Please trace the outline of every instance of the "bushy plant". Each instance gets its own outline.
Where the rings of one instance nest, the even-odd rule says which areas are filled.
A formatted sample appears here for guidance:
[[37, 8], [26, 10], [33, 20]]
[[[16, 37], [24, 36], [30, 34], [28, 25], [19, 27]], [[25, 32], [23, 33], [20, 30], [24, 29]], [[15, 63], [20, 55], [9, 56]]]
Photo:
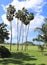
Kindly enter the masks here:
[[0, 57], [5, 58], [9, 57], [11, 54], [9, 50], [3, 46], [0, 46]]

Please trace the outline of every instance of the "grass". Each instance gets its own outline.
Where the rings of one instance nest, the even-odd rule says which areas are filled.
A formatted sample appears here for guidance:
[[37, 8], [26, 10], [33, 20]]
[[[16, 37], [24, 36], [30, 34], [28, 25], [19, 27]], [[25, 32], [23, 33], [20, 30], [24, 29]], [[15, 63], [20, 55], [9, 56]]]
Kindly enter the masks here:
[[[24, 49], [22, 52], [21, 47], [20, 45], [20, 49], [17, 53], [16, 49], [16, 45], [12, 45], [12, 52], [11, 50], [12, 54], [10, 58], [0, 58], [0, 65], [47, 65], [47, 50], [44, 50], [43, 55], [41, 53], [37, 46], [28, 46], [28, 49], [25, 53]], [[9, 50], [9, 45], [5, 44], [4, 46], [6, 46]]]

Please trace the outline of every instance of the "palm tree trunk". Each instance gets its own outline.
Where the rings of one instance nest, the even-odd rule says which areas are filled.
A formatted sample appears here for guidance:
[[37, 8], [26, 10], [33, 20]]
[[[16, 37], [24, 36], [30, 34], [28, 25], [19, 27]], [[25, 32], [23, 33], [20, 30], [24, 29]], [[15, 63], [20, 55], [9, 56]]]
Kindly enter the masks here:
[[18, 20], [17, 22], [17, 52], [19, 50], [19, 46], [21, 35], [21, 34], [23, 23], [21, 21], [20, 32], [19, 37], [18, 35], [18, 31], [19, 33], [18, 28]]
[[21, 34], [23, 26], [23, 23], [21, 21], [20, 31], [18, 43], [20, 43]]
[[12, 40], [12, 22], [10, 20], [10, 27], [11, 33], [10, 31], [11, 35], [9, 36], [11, 36], [10, 41], [10, 50], [11, 52]]
[[21, 50], [23, 50], [23, 45], [24, 33], [24, 27], [22, 27], [22, 46]]
[[26, 40], [27, 32], [26, 32], [27, 30], [27, 26], [25, 24], [25, 46], [24, 50], [26, 51]]
[[27, 42], [29, 30], [29, 25], [31, 24], [28, 24], [26, 36], [26, 40], [25, 47], [25, 51], [29, 48], [26, 46], [28, 46]]
[[17, 52], [19, 50], [19, 46], [18, 37], [18, 18], [17, 20]]
[[19, 43], [20, 41], [21, 35], [22, 27], [23, 25], [21, 21], [20, 31], [19, 38]]

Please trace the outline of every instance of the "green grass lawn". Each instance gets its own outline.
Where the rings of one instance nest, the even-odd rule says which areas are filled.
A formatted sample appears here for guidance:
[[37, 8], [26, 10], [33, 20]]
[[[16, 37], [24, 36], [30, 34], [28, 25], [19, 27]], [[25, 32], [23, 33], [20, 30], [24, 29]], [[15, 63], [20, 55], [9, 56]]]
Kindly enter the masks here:
[[[44, 50], [43, 55], [41, 53], [37, 46], [28, 46], [28, 49], [25, 53], [24, 49], [22, 52], [21, 47], [20, 45], [20, 49], [17, 53], [16, 49], [16, 45], [12, 45], [12, 51], [11, 52], [12, 54], [10, 58], [0, 58], [0, 65], [47, 65], [47, 50]], [[5, 44], [7, 45], [3, 45], [9, 49], [9, 45]]]

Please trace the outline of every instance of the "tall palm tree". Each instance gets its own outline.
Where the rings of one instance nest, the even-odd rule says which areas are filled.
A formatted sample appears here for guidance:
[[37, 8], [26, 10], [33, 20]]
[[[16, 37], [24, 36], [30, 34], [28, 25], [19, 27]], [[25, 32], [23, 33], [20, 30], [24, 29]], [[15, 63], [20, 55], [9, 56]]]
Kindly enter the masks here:
[[7, 12], [6, 16], [8, 21], [10, 22], [10, 26], [11, 34], [10, 45], [10, 50], [11, 52], [11, 48], [12, 40], [12, 22], [10, 21], [12, 21], [16, 10], [15, 10], [14, 6], [10, 5], [9, 6], [7, 9]]
[[25, 16], [26, 18], [24, 22], [23, 20], [23, 22], [27, 28], [27, 24], [28, 25], [26, 37], [25, 49], [26, 52], [27, 45], [27, 41], [29, 29], [30, 23], [30, 21], [34, 19], [34, 14], [32, 13], [27, 12], [27, 10], [25, 10]]
[[15, 15], [15, 16], [17, 19], [17, 52], [19, 49], [19, 42], [21, 34], [21, 27], [20, 30], [20, 34], [18, 36], [18, 31], [19, 33], [18, 28], [18, 24], [19, 24], [18, 20], [20, 20], [21, 12], [22, 11], [18, 10]]
[[[19, 45], [21, 36], [21, 32], [23, 27], [23, 22], [21, 22], [20, 30], [19, 33], [20, 31], [19, 36], [18, 38], [18, 34], [17, 35], [17, 51], [19, 49]], [[23, 18], [23, 14], [22, 10], [18, 10], [18, 12], [16, 12], [16, 18], [21, 21], [22, 21], [24, 17]], [[17, 22], [17, 33], [18, 33], [18, 20]]]
[[26, 46], [28, 46], [27, 42], [28, 38], [29, 29], [30, 25], [30, 21], [34, 19], [34, 14], [33, 13], [29, 13], [28, 17], [27, 15], [27, 20], [29, 23], [27, 25], [25, 24], [27, 27], [26, 39], [25, 50], [25, 52], [28, 47]]
[[[22, 15], [20, 19], [22, 22], [22, 24], [25, 24], [24, 23], [26, 19], [27, 14], [28, 16], [28, 11], [23, 7], [21, 11], [22, 13]], [[25, 26], [22, 25], [22, 33], [23, 31], [22, 38], [22, 43], [23, 43], [23, 39], [24, 35], [23, 37], [24, 33], [24, 29], [23, 28]], [[23, 45], [22, 46], [22, 51], [23, 49]], [[29, 23], [28, 21], [27, 25]]]

